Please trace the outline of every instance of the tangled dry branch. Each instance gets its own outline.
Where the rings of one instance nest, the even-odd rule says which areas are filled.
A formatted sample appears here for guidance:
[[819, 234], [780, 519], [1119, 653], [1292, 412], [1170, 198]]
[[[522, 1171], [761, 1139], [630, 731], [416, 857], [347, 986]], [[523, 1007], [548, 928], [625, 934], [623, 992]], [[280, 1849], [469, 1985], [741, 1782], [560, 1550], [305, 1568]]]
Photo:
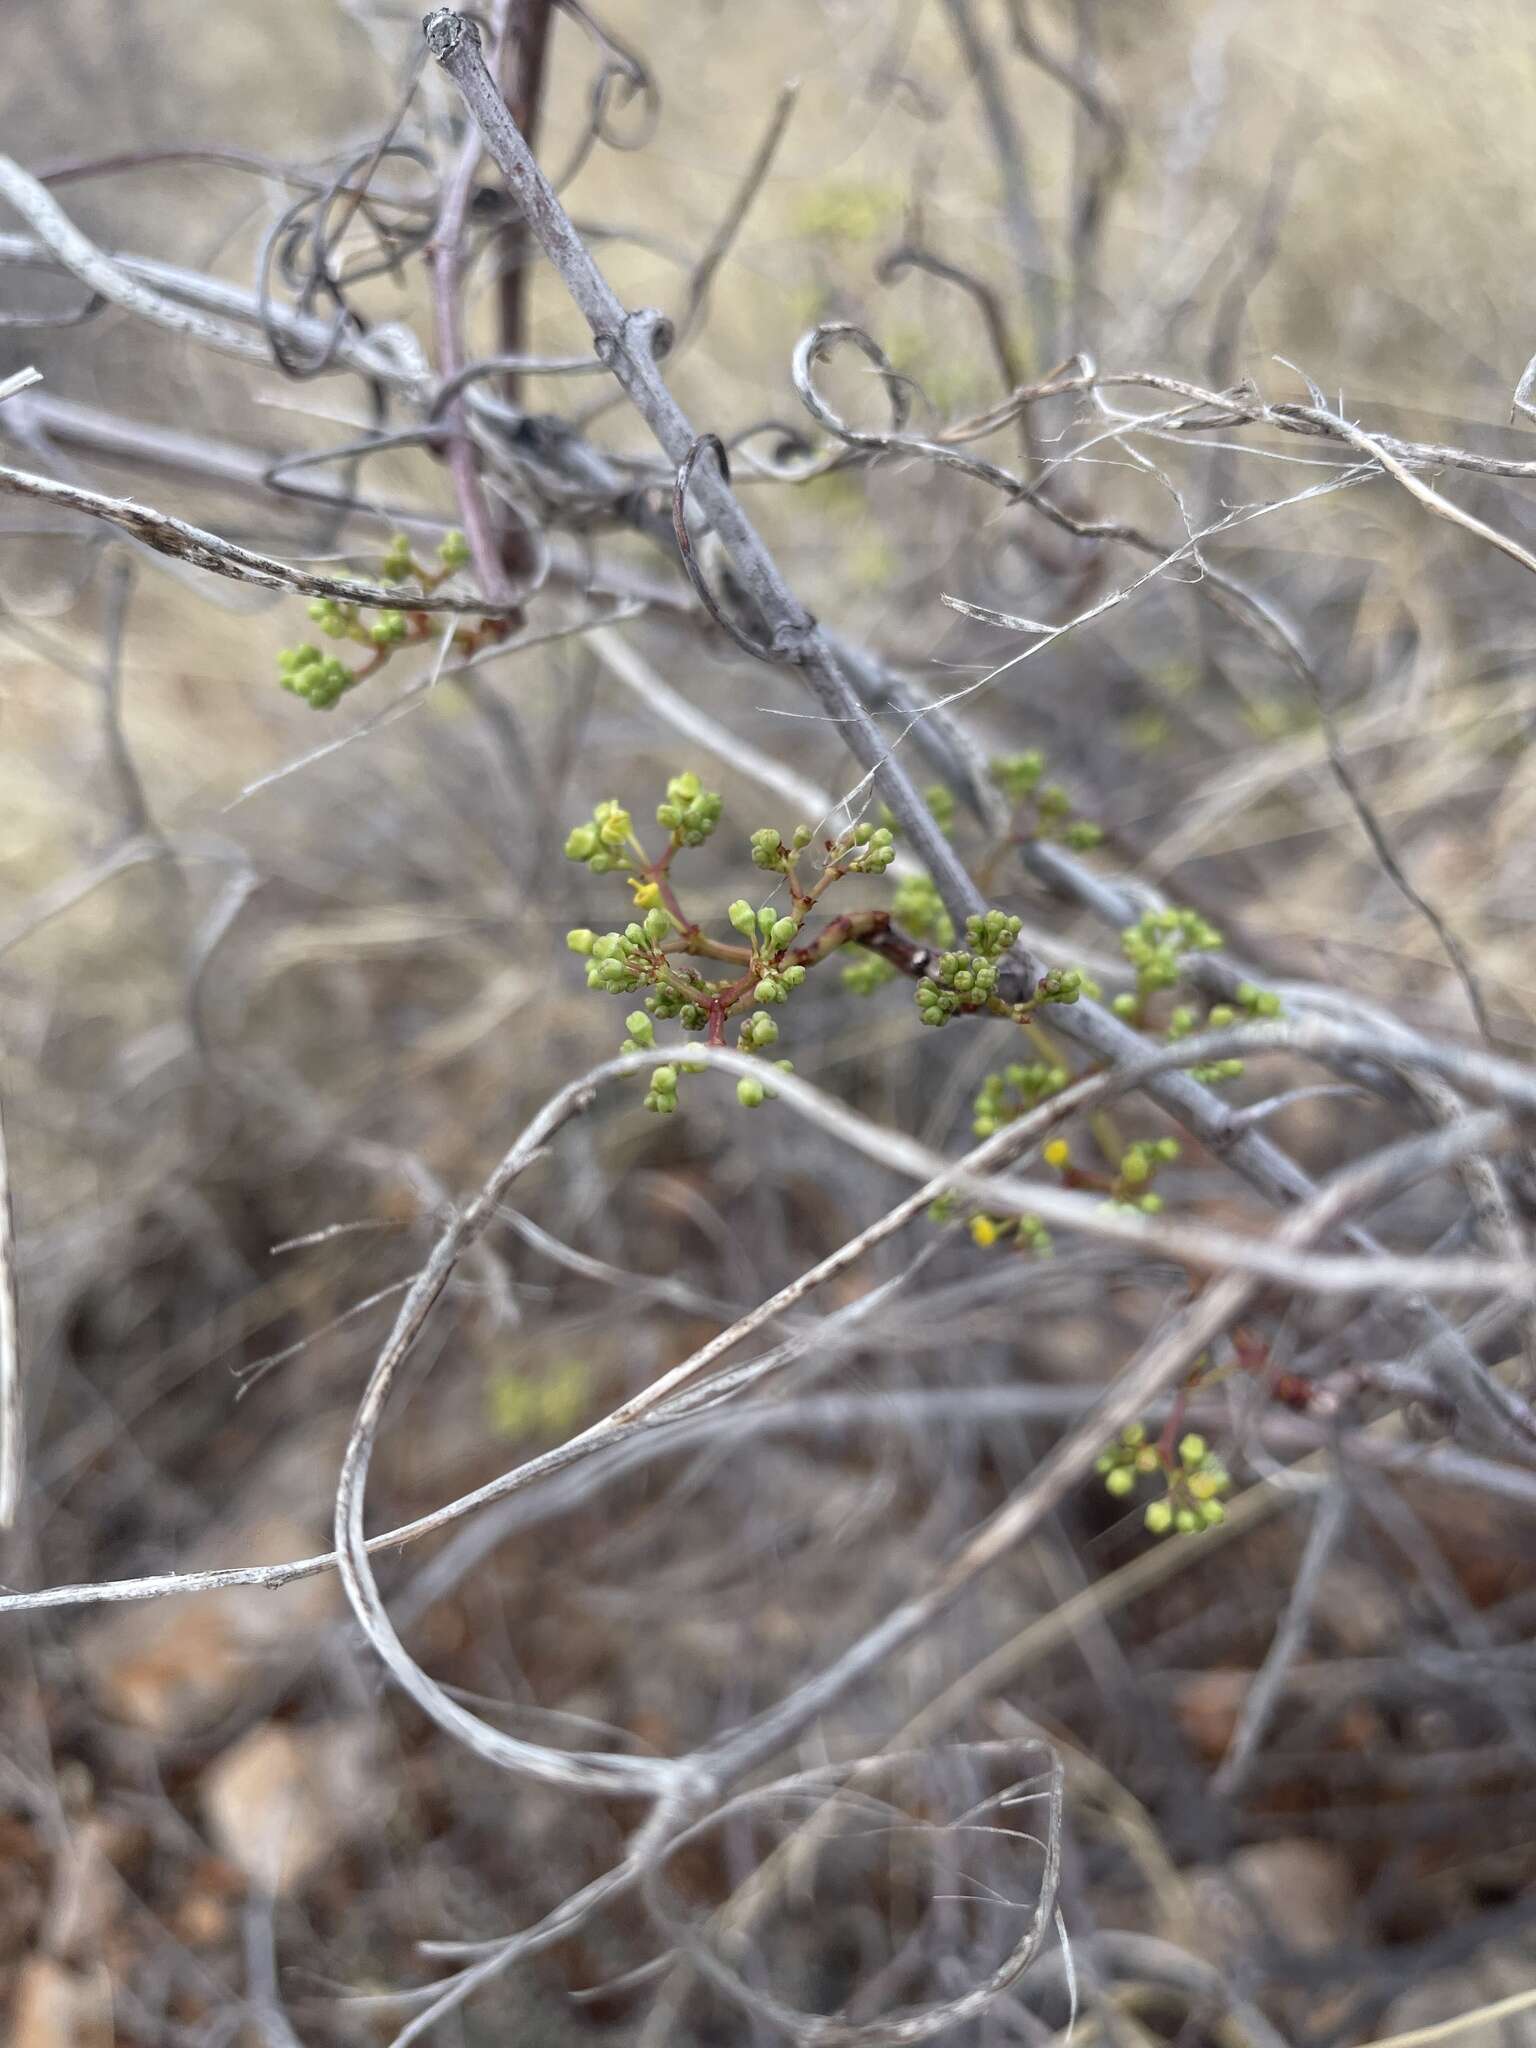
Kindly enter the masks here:
[[[1145, 1421], [1228, 1427], [1255, 1480], [1212, 1520], [1212, 1546], [1304, 1497], [1311, 1529], [1254, 1682], [1233, 1719], [1213, 1784], [1237, 1798], [1259, 1769], [1316, 1623], [1322, 1585], [1373, 1492], [1403, 1475], [1525, 1515], [1536, 1501], [1535, 1075], [1522, 1041], [1450, 918], [1411, 879], [1355, 768], [1309, 638], [1226, 551], [1255, 524], [1384, 487], [1525, 571], [1536, 555], [1500, 524], [1458, 503], [1444, 479], [1522, 483], [1536, 463], [1363, 427], [1310, 387], [1308, 403], [1266, 398], [1251, 382], [1214, 389], [1156, 368], [1102, 371], [1083, 326], [1103, 271], [1102, 218], [1126, 174], [1127, 119], [1085, 30], [1067, 57], [1014, 8], [1015, 51], [1069, 97], [1080, 123], [1064, 297], [1049, 280], [1046, 228], [977, 9], [951, 0], [944, 13], [982, 102], [1034, 348], [1014, 347], [1003, 294], [928, 244], [916, 207], [881, 282], [917, 274], [957, 290], [1010, 388], [985, 405], [916, 431], [920, 394], [871, 330], [849, 318], [818, 318], [787, 371], [809, 423], [699, 432], [668, 380], [683, 347], [704, 329], [724, 266], [785, 145], [797, 98], [785, 89], [703, 254], [689, 260], [677, 316], [627, 308], [513, 114], [534, 115], [551, 8], [504, 0], [489, 13], [427, 17], [423, 46], [462, 102], [469, 124], [414, 120], [417, 97], [442, 90], [420, 63], [385, 135], [323, 176], [296, 171], [257, 289], [96, 245], [45, 182], [0, 157], [0, 192], [29, 233], [0, 236], [0, 268], [75, 280], [104, 309], [274, 379], [355, 378], [373, 424], [316, 448], [252, 449], [92, 411], [35, 388], [33, 372], [0, 382], [0, 426], [30, 465], [0, 468], [0, 491], [51, 516], [46, 532], [310, 601], [382, 665], [403, 642], [424, 657], [399, 695], [338, 740], [249, 783], [268, 791], [443, 692], [461, 689], [485, 733], [483, 750], [530, 816], [548, 808], [515, 691], [484, 689], [534, 648], [582, 645], [660, 726], [810, 818], [851, 870], [882, 815], [910, 902], [933, 895], [909, 940], [887, 912], [857, 927], [871, 957], [932, 992], [951, 937], [1018, 893], [1033, 922], [1014, 920], [988, 990], [951, 1020], [950, 1040], [1029, 1034], [1062, 1071], [979, 1144], [950, 1148], [952, 1119], [856, 1109], [822, 1079], [766, 1070], [750, 1040], [733, 1051], [713, 1010], [707, 1041], [677, 1058], [775, 1114], [828, 1182], [863, 1161], [862, 1197], [885, 1173], [915, 1184], [851, 1219], [773, 1288], [724, 1313], [719, 1294], [581, 1252], [508, 1204], [516, 1183], [551, 1161], [575, 1158], [617, 1092], [656, 1066], [648, 1040], [554, 1087], [461, 1206], [418, 1159], [409, 1174], [431, 1242], [409, 1274], [354, 1308], [403, 1295], [352, 1417], [334, 1499], [333, 1549], [306, 1556], [0, 1590], [0, 1616], [275, 1589], [336, 1574], [373, 1657], [431, 1725], [480, 1764], [623, 1814], [596, 1868], [528, 1925], [480, 1943], [436, 1943], [450, 1969], [401, 2001], [400, 2048], [521, 1964], [589, 1932], [634, 1899], [655, 1937], [638, 1969], [663, 1975], [652, 2030], [704, 1983], [757, 2026], [814, 2048], [972, 2038], [960, 2031], [1045, 1986], [1052, 1966], [1073, 1986], [1063, 1852], [1070, 1840], [1071, 1760], [1033, 1726], [1005, 1741], [936, 1742], [1021, 1666], [1006, 1643], [912, 1717], [890, 1707], [863, 1751], [808, 1769], [817, 1729], [860, 1725], [853, 1703], [976, 1599], [994, 1566], [1046, 1551], [1096, 1467], [1131, 1474]], [[510, 1733], [407, 1642], [419, 1622], [509, 1534], [594, 1497], [645, 1464], [810, 1424], [876, 1426], [858, 1395], [806, 1392], [811, 1365], [839, 1357], [902, 1310], [928, 1260], [1000, 1218], [1056, 1234], [1073, 1285], [1107, 1275], [1155, 1300], [1117, 1361], [1070, 1384], [956, 1386], [939, 1403], [949, 1420], [1026, 1416], [1049, 1446], [766, 1700], [742, 1693], [700, 1740], [647, 1750]], [[1205, 1028], [1149, 1030], [1144, 944], [1192, 919], [1118, 850], [1019, 827], [1025, 800], [990, 768], [978, 725], [1021, 668], [1187, 583], [1203, 620], [1308, 692], [1325, 759], [1382, 871], [1447, 956], [1479, 1030], [1472, 1042], [1336, 981], [1270, 972], [1211, 934], [1175, 963], [1207, 1009]], [[515, 1326], [497, 1235], [510, 1225], [575, 1285], [624, 1288], [720, 1326], [560, 1440], [380, 1534], [365, 1508], [392, 1401], [419, 1394], [455, 1292], [480, 1287]], [[997, 512], [1058, 594], [1046, 620], [986, 600], [996, 594], [966, 552], [949, 569], [953, 612], [989, 652], [940, 692], [894, 656], [816, 619], [762, 533], [795, 490], [891, 470], [899, 484]], [[1029, 1895], [965, 1981], [897, 1958], [836, 2016], [819, 2016], [768, 1988], [751, 1960], [752, 1931], [819, 1859], [912, 1829], [935, 1860], [930, 1911], [975, 1834], [1017, 1855]], [[258, 891], [244, 857], [191, 831], [161, 832], [135, 778], [116, 702], [116, 653], [91, 677], [117, 770], [122, 832], [77, 875], [53, 879], [7, 932], [7, 955], [128, 869], [151, 868], [182, 892], [186, 1029], [221, 1114], [334, 1129], [296, 1084], [223, 1060], [208, 1022], [210, 964]], [[388, 503], [360, 481], [365, 463], [409, 451], [442, 462], [465, 550], [376, 580], [271, 554], [72, 473], [77, 456], [220, 487], [270, 516], [307, 504], [326, 532], [292, 553], [325, 562], [354, 523], [443, 534], [430, 503]], [[808, 690], [815, 738], [841, 744], [857, 772], [811, 774], [732, 729], [739, 696], [710, 704], [710, 663], [744, 686], [783, 670]], [[25, 1498], [17, 1273], [0, 1119], [0, 1527]], [[654, 105], [655, 80], [585, 6], [563, 5], [600, 53], [571, 177], [599, 147], [628, 146], [621, 109]], [[1198, 1982], [1201, 1994], [1266, 2043], [1271, 2027], [1236, 1980], [1086, 1933], [1078, 1955], [1106, 2025], [1105, 1978]], [[1115, 1115], [1161, 1118], [1169, 1156], [1196, 1147], [1205, 1192], [1187, 1211], [1138, 1194]], [[1309, 1171], [1271, 1129], [1301, 1104], [1370, 1105], [1350, 1157]], [[524, 346], [526, 275], [536, 247], [592, 337], [591, 355]], [[434, 359], [404, 326], [370, 322], [363, 287], [424, 255]], [[476, 357], [467, 342], [469, 282], [486, 222], [508, 261], [499, 284], [502, 347]], [[637, 911], [704, 951], [703, 928], [682, 916], [664, 860], [636, 876]], [[672, 1870], [709, 1846], [732, 1875], [701, 1918]], [[587, 416], [557, 420], [523, 402], [528, 380], [604, 394]], [[920, 784], [938, 774], [989, 849], [973, 862]], [[660, 452], [616, 452], [597, 427], [617, 395]], [[465, 1525], [401, 1591], [380, 1568], [406, 1546]], [[1122, 1171], [1069, 1168], [1066, 1131], [1104, 1132]], [[1193, 464], [1241, 463], [1250, 494], [1210, 501]], [[934, 1240], [893, 1271], [881, 1249], [932, 1217]], [[1075, 909], [1130, 940], [1124, 951], [1064, 931]], [[193, 920], [187, 879], [201, 864], [225, 877]], [[748, 914], [747, 979], [779, 999]], [[365, 1176], [401, 1155], [336, 1137]], [[1260, 1091], [1240, 1108], [1220, 1092], [1234, 1061]], [[1531, 1739], [1525, 1706], [1498, 1699], [1517, 1747]], [[890, 1396], [889, 1413], [927, 1414], [920, 1389]], [[440, 179], [426, 199], [394, 182], [412, 169]], [[956, 1813], [928, 1821], [941, 1789], [962, 1789]]]

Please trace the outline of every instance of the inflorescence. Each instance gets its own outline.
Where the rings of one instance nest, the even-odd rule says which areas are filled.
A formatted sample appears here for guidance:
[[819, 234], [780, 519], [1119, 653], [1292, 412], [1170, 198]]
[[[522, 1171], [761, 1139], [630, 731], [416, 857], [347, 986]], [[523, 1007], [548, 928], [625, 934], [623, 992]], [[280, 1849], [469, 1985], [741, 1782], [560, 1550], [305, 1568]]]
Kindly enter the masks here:
[[[368, 659], [358, 667], [307, 642], [279, 653], [278, 663], [281, 686], [319, 710], [331, 710], [343, 695], [377, 672], [398, 648], [427, 641], [439, 631], [430, 613], [412, 608], [409, 594], [402, 594], [400, 609], [386, 608], [367, 614], [359, 604], [318, 597], [307, 604], [308, 617], [328, 639], [350, 642], [368, 651]], [[469, 563], [469, 550], [463, 534], [451, 529], [437, 547], [438, 568], [429, 569], [416, 560], [408, 536], [394, 535], [381, 563], [381, 580], [391, 584], [415, 583], [422, 593], [431, 593]], [[507, 621], [486, 619], [477, 626], [464, 621], [453, 630], [454, 645], [465, 655], [506, 635]]]
[[1143, 1479], [1154, 1479], [1163, 1487], [1160, 1495], [1146, 1506], [1143, 1519], [1151, 1534], [1197, 1534], [1224, 1521], [1223, 1497], [1231, 1491], [1231, 1477], [1202, 1435], [1191, 1431], [1180, 1437], [1175, 1448], [1170, 1442], [1150, 1440], [1144, 1424], [1127, 1425], [1114, 1444], [1097, 1458], [1095, 1470], [1102, 1476], [1106, 1490], [1117, 1499], [1129, 1499]]

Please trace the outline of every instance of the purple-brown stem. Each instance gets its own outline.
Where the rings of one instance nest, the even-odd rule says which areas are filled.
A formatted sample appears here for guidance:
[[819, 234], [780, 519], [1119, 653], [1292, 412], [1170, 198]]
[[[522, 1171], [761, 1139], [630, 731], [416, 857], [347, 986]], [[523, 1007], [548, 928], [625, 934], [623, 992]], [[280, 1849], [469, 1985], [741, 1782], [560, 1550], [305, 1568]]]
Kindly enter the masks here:
[[[484, 146], [479, 130], [471, 123], [443, 196], [437, 226], [429, 246], [438, 375], [445, 382], [455, 377], [465, 364], [462, 282], [463, 244], [470, 195]], [[508, 602], [514, 593], [503, 560], [501, 538], [480, 482], [474, 447], [468, 432], [463, 397], [456, 397], [445, 410], [446, 456], [458, 512], [482, 594], [493, 603]], [[504, 46], [511, 0], [498, 0], [493, 12], [493, 33], [498, 47]]]
[[[553, 0], [514, 0], [506, 30], [498, 48], [498, 83], [510, 114], [532, 151], [537, 149]], [[508, 197], [515, 210], [500, 238], [500, 273], [498, 289], [500, 352], [509, 356], [523, 353], [526, 337], [529, 268], [533, 247], [526, 217]], [[517, 371], [508, 371], [502, 379], [502, 394], [508, 406], [520, 403], [520, 381]]]

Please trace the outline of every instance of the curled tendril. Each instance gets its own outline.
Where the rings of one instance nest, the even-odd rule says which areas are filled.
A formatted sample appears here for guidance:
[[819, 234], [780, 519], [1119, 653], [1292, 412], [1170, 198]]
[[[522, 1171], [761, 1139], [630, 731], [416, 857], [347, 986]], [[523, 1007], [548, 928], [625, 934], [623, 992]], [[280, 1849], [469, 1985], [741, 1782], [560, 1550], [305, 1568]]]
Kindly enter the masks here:
[[682, 562], [691, 584], [708, 613], [737, 646], [755, 659], [771, 663], [782, 659], [782, 651], [773, 644], [754, 640], [721, 609], [698, 563], [687, 523], [687, 496], [697, 462], [706, 451], [714, 455], [723, 482], [730, 483], [730, 465], [726, 450], [718, 435], [708, 434], [697, 437], [677, 471], [673, 494], [673, 526]]
[[[636, 152], [647, 148], [652, 140], [660, 117], [661, 97], [654, 76], [641, 57], [612, 33], [580, 0], [558, 0], [564, 11], [581, 25], [601, 53], [601, 65], [590, 89], [588, 122], [563, 170], [552, 181], [558, 193], [574, 180], [599, 144], [620, 152]], [[641, 112], [630, 133], [616, 126], [615, 116], [627, 114], [638, 101]]]
[[[264, 240], [259, 266], [258, 299], [264, 333], [278, 365], [289, 376], [306, 380], [332, 368], [337, 346], [346, 331], [362, 332], [369, 323], [350, 306], [350, 289], [382, 274], [397, 274], [404, 259], [426, 245], [433, 231], [432, 220], [412, 205], [401, 218], [386, 214], [391, 201], [367, 193], [366, 182], [384, 163], [398, 161], [430, 173], [431, 158], [419, 146], [388, 139], [348, 158], [320, 191], [304, 193], [279, 216]], [[297, 313], [316, 318], [325, 303], [332, 309], [328, 335], [313, 351], [302, 351], [272, 313], [279, 289], [291, 297]], [[368, 222], [376, 241], [375, 252], [343, 267], [335, 258], [341, 239], [358, 213]], [[337, 219], [332, 212], [339, 205], [344, 209]]]
[[[792, 368], [797, 392], [814, 419], [837, 438], [852, 445], [884, 446], [891, 436], [903, 434], [910, 417], [910, 381], [899, 376], [879, 342], [853, 322], [823, 322], [803, 337], [795, 349]], [[877, 370], [891, 404], [891, 426], [883, 434], [863, 433], [841, 418], [814, 388], [813, 369], [843, 343], [856, 347]]]
[[[822, 322], [802, 338], [794, 352], [792, 372], [796, 390], [812, 417], [846, 447], [881, 455], [920, 456], [986, 483], [1015, 499], [1029, 495], [1029, 486], [1000, 466], [961, 453], [951, 446], [905, 431], [910, 414], [911, 381], [897, 372], [882, 348], [865, 330], [850, 322]], [[857, 348], [877, 371], [891, 404], [891, 424], [883, 431], [860, 430], [849, 423], [830, 406], [815, 386], [813, 370], [844, 342]]]
[[850, 459], [841, 451], [820, 447], [798, 426], [770, 417], [739, 428], [725, 442], [732, 456], [740, 457], [746, 468], [770, 481], [794, 484], [806, 483], [845, 464]]
[[[976, 1743], [943, 1752], [896, 1752], [808, 1770], [712, 1804], [706, 1815], [664, 1832], [659, 1826], [636, 1859], [643, 1898], [673, 1948], [734, 2005], [765, 2021], [791, 2041], [829, 2048], [912, 2048], [981, 2015], [1017, 1981], [1040, 1954], [1053, 1923], [1059, 1886], [1064, 1772], [1056, 1751], [1035, 1740]], [[785, 1800], [798, 1812], [816, 1799], [793, 1841], [824, 1850], [838, 1808], [849, 1807], [858, 1824], [883, 1836], [906, 1827], [939, 1841], [974, 1827], [993, 1837], [1005, 1832], [1041, 1851], [1042, 1867], [1033, 1904], [1026, 1912], [1020, 1937], [986, 1977], [950, 1999], [896, 2010], [863, 2022], [822, 2016], [786, 2004], [760, 1985], [750, 1985], [700, 1927], [687, 1917], [665, 1881], [665, 1864], [678, 1853], [714, 1831], [741, 1822], [773, 1800]], [[1045, 1770], [1035, 1779], [1017, 1781], [978, 1803], [948, 1826], [917, 1819], [894, 1801], [866, 1789], [870, 1781], [914, 1765], [930, 1771], [944, 1763], [1011, 1763], [1023, 1749], [1045, 1754]], [[1040, 1834], [1007, 1827], [1008, 1810], [1036, 1797], [1044, 1803]]]

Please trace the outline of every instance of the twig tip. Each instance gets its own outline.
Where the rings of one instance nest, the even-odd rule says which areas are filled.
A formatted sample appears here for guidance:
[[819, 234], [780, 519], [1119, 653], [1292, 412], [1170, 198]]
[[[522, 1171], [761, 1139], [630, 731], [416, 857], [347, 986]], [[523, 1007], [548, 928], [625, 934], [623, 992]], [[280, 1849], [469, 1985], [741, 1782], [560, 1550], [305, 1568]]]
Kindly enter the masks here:
[[451, 8], [436, 8], [423, 17], [422, 29], [429, 52], [436, 61], [443, 63], [457, 51], [463, 41], [479, 42], [479, 32], [474, 20]]

